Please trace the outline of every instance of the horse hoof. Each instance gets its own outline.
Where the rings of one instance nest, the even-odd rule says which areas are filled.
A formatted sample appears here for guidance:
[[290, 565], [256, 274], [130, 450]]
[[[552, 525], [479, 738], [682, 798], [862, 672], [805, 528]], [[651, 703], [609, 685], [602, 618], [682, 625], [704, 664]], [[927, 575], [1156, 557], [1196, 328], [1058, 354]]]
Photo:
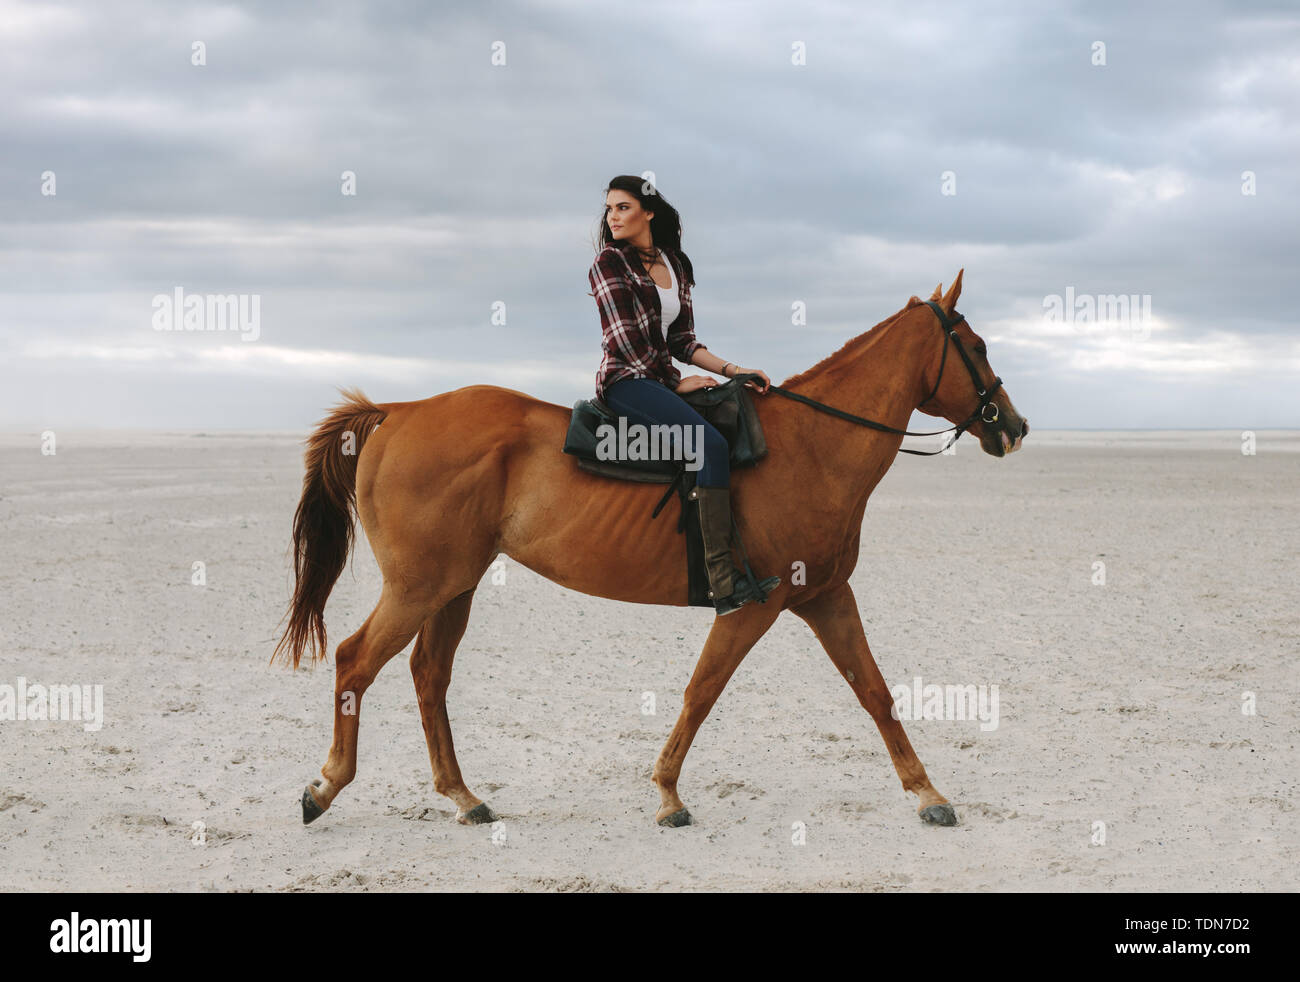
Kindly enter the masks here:
[[321, 786], [321, 780], [316, 780], [304, 790], [302, 798], [303, 825], [309, 825], [326, 811], [316, 801], [312, 793], [312, 788]]
[[686, 826], [692, 824], [690, 813], [686, 808], [682, 809], [667, 816], [662, 819], [658, 820], [657, 825], [668, 828], [676, 828]]
[[498, 821], [498, 817], [486, 803], [481, 803], [469, 811], [457, 816], [457, 821], [467, 825], [488, 824]]
[[942, 826], [955, 826], [957, 822], [955, 811], [949, 803], [929, 805], [920, 811], [920, 817], [925, 822]]

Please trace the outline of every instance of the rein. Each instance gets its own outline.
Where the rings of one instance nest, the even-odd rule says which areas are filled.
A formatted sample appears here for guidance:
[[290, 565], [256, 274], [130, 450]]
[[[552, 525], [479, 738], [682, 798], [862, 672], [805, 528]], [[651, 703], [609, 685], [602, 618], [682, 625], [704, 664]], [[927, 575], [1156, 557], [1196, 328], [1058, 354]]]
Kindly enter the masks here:
[[[872, 429], [907, 436], [935, 436], [955, 430], [955, 434], [946, 446], [937, 451], [928, 452], [899, 448], [899, 452], [922, 456], [941, 454], [952, 446], [965, 430], [979, 418], [986, 423], [994, 423], [998, 418], [998, 407], [991, 402], [1003, 381], [995, 376], [994, 384], [986, 391], [983, 387], [974, 364], [957, 336], [955, 328], [966, 319], [954, 310], [954, 317], [949, 318], [936, 301], [924, 301], [939, 318], [940, 328], [944, 335], [944, 345], [938, 377], [934, 387], [920, 405], [930, 401], [937, 391], [942, 379], [950, 339], [967, 368], [981, 401], [969, 417], [961, 423], [941, 430], [929, 432], [916, 432], [899, 429], [849, 413], [774, 384], [769, 385], [768, 389], [786, 398], [806, 404], [820, 411]], [[735, 377], [747, 379], [760, 377], [748, 372]], [[983, 415], [991, 404], [993, 412], [991, 417]]]

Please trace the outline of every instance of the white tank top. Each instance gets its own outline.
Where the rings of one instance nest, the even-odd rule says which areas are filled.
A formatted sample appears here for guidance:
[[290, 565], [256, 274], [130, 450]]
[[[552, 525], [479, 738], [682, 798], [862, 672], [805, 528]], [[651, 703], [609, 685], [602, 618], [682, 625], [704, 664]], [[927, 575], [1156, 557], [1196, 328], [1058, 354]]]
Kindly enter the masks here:
[[678, 283], [676, 279], [671, 261], [661, 249], [660, 256], [668, 270], [670, 278], [670, 287], [666, 289], [655, 284], [661, 303], [661, 322], [662, 330], [666, 333], [667, 329], [679, 316], [681, 309], [680, 299], [678, 293]]

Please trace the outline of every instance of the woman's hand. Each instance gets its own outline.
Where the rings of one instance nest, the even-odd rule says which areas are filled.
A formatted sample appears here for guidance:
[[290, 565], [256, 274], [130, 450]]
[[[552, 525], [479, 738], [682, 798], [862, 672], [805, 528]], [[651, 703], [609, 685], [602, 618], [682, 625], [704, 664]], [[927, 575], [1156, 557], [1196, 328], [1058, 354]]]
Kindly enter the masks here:
[[743, 374], [754, 374], [758, 376], [763, 380], [761, 385], [754, 380], [750, 380], [745, 383], [746, 386], [765, 394], [768, 387], [771, 384], [770, 379], [763, 370], [735, 366], [732, 376]]
[[674, 391], [680, 394], [685, 394], [700, 389], [713, 387], [718, 384], [716, 380], [706, 376], [690, 376], [682, 379], [677, 387]]

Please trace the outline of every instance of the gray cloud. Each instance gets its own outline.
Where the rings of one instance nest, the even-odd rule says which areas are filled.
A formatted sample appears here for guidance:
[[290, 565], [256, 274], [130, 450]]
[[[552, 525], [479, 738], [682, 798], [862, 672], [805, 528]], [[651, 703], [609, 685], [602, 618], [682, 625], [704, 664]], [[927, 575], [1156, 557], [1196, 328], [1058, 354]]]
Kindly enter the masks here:
[[[1296, 252], [1300, 15], [1285, 3], [983, 5], [662, 3], [635, 17], [602, 3], [529, 3], [216, 4], [141, 2], [0, 5], [0, 245], [0, 424], [297, 428], [317, 419], [338, 385], [360, 384], [377, 400], [416, 398], [477, 381], [508, 385], [564, 405], [590, 393], [599, 359], [599, 322], [585, 276], [607, 179], [649, 170], [683, 216], [686, 248], [695, 263], [697, 336], [714, 350], [780, 378], [796, 373], [965, 266], [962, 306], [1019, 407], [1041, 427], [1288, 426], [1299, 417], [1300, 352], [1291, 311]], [[159, 333], [151, 328], [151, 298], [179, 286], [192, 293], [257, 293], [263, 298], [260, 339]], [[1151, 295], [1155, 327], [1148, 341], [1050, 329], [1041, 319], [1044, 296], [1075, 292]], [[807, 303], [809, 326], [790, 327], [792, 302]], [[357, 173], [358, 195], [338, 193], [343, 170]], [[56, 172], [58, 196], [40, 194], [42, 172]], [[207, 44], [207, 66], [189, 64], [193, 41]], [[1255, 172], [1259, 193], [1242, 195], [1242, 172]], [[791, 46], [806, 44], [807, 66], [791, 66]], [[939, 193], [943, 172], [956, 173], [956, 195]], [[491, 324], [492, 303], [506, 304], [507, 325]], [[493, 43], [506, 44], [507, 65], [491, 65]], [[1096, 41], [1106, 44], [1106, 66], [1089, 63]]]

